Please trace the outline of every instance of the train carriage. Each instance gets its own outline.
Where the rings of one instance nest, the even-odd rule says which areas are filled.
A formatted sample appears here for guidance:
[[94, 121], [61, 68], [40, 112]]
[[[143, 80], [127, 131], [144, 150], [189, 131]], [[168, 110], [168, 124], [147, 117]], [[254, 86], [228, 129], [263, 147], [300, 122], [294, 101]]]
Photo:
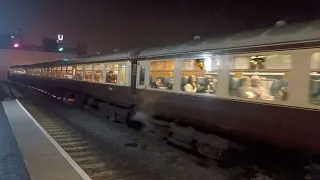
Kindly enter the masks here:
[[144, 49], [78, 59], [74, 60], [30, 65], [14, 66], [10, 68], [10, 80], [35, 87], [59, 96], [73, 96], [78, 102], [96, 106], [109, 117], [115, 118], [121, 116], [126, 120], [132, 118], [132, 112], [146, 114], [152, 119], [162, 119], [162, 127], [166, 127], [165, 136], [172, 136], [172, 131], [184, 136], [184, 143], [192, 147], [194, 142], [201, 144], [208, 144], [215, 139], [209, 133], [218, 133], [226, 136], [244, 138], [257, 141], [274, 144], [284, 147], [316, 152], [320, 152], [320, 134], [319, 127], [320, 123], [318, 119], [320, 106], [320, 38], [320, 21], [313, 21], [305, 23], [280, 26], [248, 32], [243, 32], [228, 36], [194, 41], [165, 47]]

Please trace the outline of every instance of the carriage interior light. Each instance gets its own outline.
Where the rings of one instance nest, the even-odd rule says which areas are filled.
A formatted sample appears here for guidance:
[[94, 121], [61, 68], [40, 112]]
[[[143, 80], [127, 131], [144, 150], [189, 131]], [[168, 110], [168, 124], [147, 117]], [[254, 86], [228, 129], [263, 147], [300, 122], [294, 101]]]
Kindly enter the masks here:
[[205, 57], [204, 64], [204, 69], [206, 70], [210, 70], [211, 68], [212, 58], [211, 57], [207, 57], [206, 59]]

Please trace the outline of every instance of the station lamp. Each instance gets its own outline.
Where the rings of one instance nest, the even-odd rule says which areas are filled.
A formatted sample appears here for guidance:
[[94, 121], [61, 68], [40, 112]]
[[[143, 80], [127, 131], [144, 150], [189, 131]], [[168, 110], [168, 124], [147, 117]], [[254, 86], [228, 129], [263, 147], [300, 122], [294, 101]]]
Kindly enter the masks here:
[[13, 46], [15, 48], [19, 48], [20, 44], [19, 46], [19, 43], [14, 43]]

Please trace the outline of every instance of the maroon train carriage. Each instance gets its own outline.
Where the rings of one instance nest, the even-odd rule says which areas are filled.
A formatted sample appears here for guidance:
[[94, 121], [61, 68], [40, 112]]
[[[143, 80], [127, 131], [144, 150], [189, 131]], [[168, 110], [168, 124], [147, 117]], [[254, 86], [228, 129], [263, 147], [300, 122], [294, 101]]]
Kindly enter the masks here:
[[283, 147], [320, 153], [320, 122], [319, 118], [320, 100], [320, 21], [312, 21], [307, 23], [288, 25], [235, 34], [228, 36], [193, 41], [177, 45], [82, 58], [70, 61], [60, 61], [30, 65], [14, 66], [10, 68], [10, 81], [38, 88], [57, 96], [74, 97], [76, 103], [85, 104], [99, 108], [99, 112], [112, 119], [123, 121], [133, 118], [146, 124], [153, 123], [157, 125], [155, 130], [160, 135], [190, 148], [195, 148], [201, 153], [206, 153], [205, 147], [214, 146], [220, 139], [212, 133], [216, 133], [231, 137], [242, 138], [265, 143], [269, 143]]

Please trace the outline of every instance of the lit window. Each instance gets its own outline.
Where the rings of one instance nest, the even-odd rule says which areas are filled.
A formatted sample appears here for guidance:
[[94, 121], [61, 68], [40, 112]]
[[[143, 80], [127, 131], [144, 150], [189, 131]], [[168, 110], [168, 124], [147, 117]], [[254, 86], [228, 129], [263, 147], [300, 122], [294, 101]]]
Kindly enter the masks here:
[[84, 65], [84, 80], [89, 81], [93, 80], [92, 79], [92, 69], [93, 69], [92, 65]]
[[320, 105], [320, 53], [314, 53], [311, 58], [311, 64], [310, 79], [309, 94], [310, 102], [313, 104]]
[[247, 98], [267, 100], [286, 100], [288, 96], [287, 88], [288, 84], [288, 76], [291, 69], [291, 63], [292, 59], [291, 55], [281, 55], [275, 54], [273, 55], [261, 55], [249, 56], [235, 57], [231, 59], [230, 66], [230, 71], [229, 94], [232, 96], [237, 96], [243, 98]]
[[103, 64], [95, 64], [94, 67], [94, 81], [98, 82], [102, 82], [102, 77], [104, 66]]
[[173, 78], [174, 72], [173, 74], [174, 66], [174, 61], [172, 60], [168, 60], [166, 61], [157, 61], [151, 62], [150, 67], [150, 87], [152, 88], [161, 89], [172, 90], [173, 86]]
[[73, 72], [72, 74], [73, 70], [72, 72], [72, 66], [67, 66], [67, 69], [65, 78], [70, 79], [74, 78], [73, 77]]
[[193, 93], [204, 93], [213, 94], [216, 92], [217, 84], [217, 70], [220, 64], [220, 60], [216, 57], [206, 57], [208, 58], [200, 59], [192, 59], [183, 61], [182, 74], [181, 86], [181, 90], [186, 92]]
[[105, 82], [108, 83], [117, 83], [118, 71], [118, 64], [107, 64], [106, 78]]
[[83, 65], [77, 65], [76, 67], [75, 76], [73, 78], [76, 80], [83, 80]]
[[66, 76], [66, 72], [67, 66], [62, 66], [61, 77], [64, 78], [68, 78]]
[[120, 73], [119, 76], [120, 74], [119, 80], [119, 84], [126, 84], [126, 66], [125, 65], [121, 65]]

